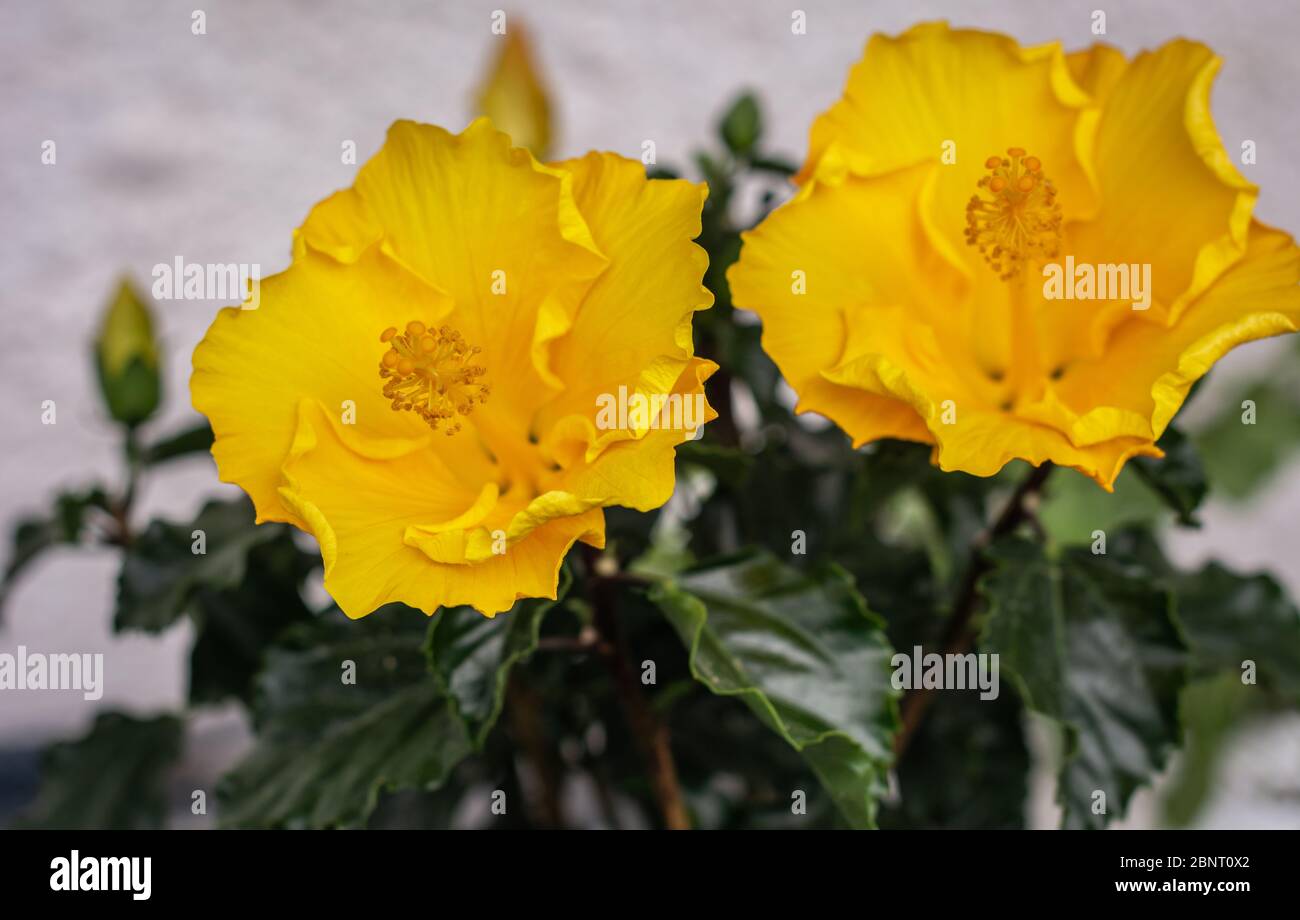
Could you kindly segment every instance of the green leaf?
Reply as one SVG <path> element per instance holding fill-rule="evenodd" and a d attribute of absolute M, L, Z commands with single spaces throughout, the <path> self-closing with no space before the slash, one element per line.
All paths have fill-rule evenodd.
<path fill-rule="evenodd" d="M 248 550 L 243 577 L 236 587 L 220 589 L 201 585 L 190 608 L 196 633 L 190 657 L 190 682 L 189 699 L 192 704 L 213 703 L 232 697 L 250 702 L 256 675 L 262 666 L 265 652 L 282 633 L 295 624 L 310 620 L 313 615 L 302 599 L 300 589 L 304 576 L 319 563 L 317 557 L 299 551 L 290 533 L 284 531 L 271 540 L 257 544 Z"/>
<path fill-rule="evenodd" d="M 686 441 L 677 447 L 676 455 L 679 462 L 703 467 L 733 488 L 743 488 L 754 465 L 754 457 L 737 448 L 700 441 Z"/>
<path fill-rule="evenodd" d="M 882 810 L 881 825 L 887 828 L 932 829 L 1019 829 L 1025 827 L 1031 762 L 1022 727 L 1023 709 L 1015 693 L 1003 684 L 996 700 L 981 700 L 978 693 L 962 692 L 944 693 L 931 705 L 898 768 L 899 799 Z"/>
<path fill-rule="evenodd" d="M 133 288 L 129 281 L 123 280 L 105 312 L 95 343 L 95 361 L 102 394 L 113 419 L 133 427 L 144 421 L 156 410 L 161 398 L 161 383 L 158 368 L 158 351 L 153 329 L 153 320 L 144 300 Z"/>
<path fill-rule="evenodd" d="M 489 618 L 468 607 L 444 608 L 435 615 L 429 625 L 426 647 L 430 669 L 442 690 L 452 699 L 476 747 L 481 747 L 504 706 L 507 681 L 512 667 L 531 656 L 537 647 L 542 619 L 567 595 L 572 579 L 566 566 L 563 570 L 556 600 L 534 599 L 520 601 L 508 612 Z"/>
<path fill-rule="evenodd" d="M 1300 371 L 1297 367 L 1300 348 L 1291 348 L 1279 363 L 1266 370 L 1267 377 L 1252 384 L 1225 401 L 1222 411 L 1193 435 L 1217 494 L 1237 499 L 1246 498 L 1270 482 L 1274 473 L 1300 450 Z"/>
<path fill-rule="evenodd" d="M 299 591 L 306 574 L 319 563 L 316 556 L 298 550 L 288 529 L 282 525 L 255 525 L 252 505 L 242 498 L 233 501 L 208 503 L 193 522 L 184 526 L 156 520 L 125 549 L 119 581 L 114 629 L 160 632 L 188 613 L 193 618 L 195 637 L 190 659 L 190 703 L 215 703 L 231 697 L 248 701 L 266 649 L 287 627 L 311 617 Z M 193 552 L 200 544 L 197 532 L 202 531 L 202 553 Z"/>
<path fill-rule="evenodd" d="M 444 784 L 456 764 L 473 751 L 472 740 L 453 702 L 428 672 L 424 648 L 428 622 L 422 612 L 391 604 L 360 620 L 350 622 L 336 612 L 292 631 L 281 646 L 271 652 L 258 682 L 257 741 L 251 753 L 218 784 L 221 825 L 231 827 L 348 827 L 363 825 L 384 791 L 408 788 L 432 790 Z M 354 672 L 355 683 L 344 682 Z"/>
<path fill-rule="evenodd" d="M 146 447 L 142 454 L 142 461 L 147 464 L 154 465 L 197 453 L 206 453 L 210 451 L 214 438 L 210 425 L 204 423 L 178 433 Z"/>
<path fill-rule="evenodd" d="M 797 165 L 783 159 L 775 157 L 754 157 L 749 162 L 750 167 L 755 170 L 769 172 L 786 177 L 794 175 L 799 170 Z"/>
<path fill-rule="evenodd" d="M 1249 711 L 1250 691 L 1235 674 L 1225 673 L 1214 679 L 1189 684 L 1180 699 L 1180 717 L 1187 739 L 1174 776 L 1164 793 L 1163 806 L 1165 823 L 1176 827 L 1187 826 L 1193 821 L 1212 792 L 1218 766 L 1228 741 Z"/>
<path fill-rule="evenodd" d="M 1111 555 L 1131 561 L 1174 596 L 1175 620 L 1189 651 L 1189 681 L 1180 698 L 1181 723 L 1188 738 L 1179 770 L 1165 800 L 1166 816 L 1174 825 L 1191 822 L 1204 800 L 1225 741 L 1233 728 L 1252 712 L 1265 712 L 1279 705 L 1300 706 L 1300 613 L 1274 579 L 1264 574 L 1242 575 L 1213 561 L 1195 572 L 1179 572 L 1166 560 L 1150 531 L 1130 529 L 1113 534 L 1108 542 Z M 1255 680 L 1247 685 L 1242 679 L 1252 672 Z"/>
<path fill-rule="evenodd" d="M 697 560 L 689 549 L 690 533 L 681 520 L 669 513 L 662 513 L 657 519 L 651 536 L 650 545 L 627 565 L 627 571 L 632 574 L 653 579 L 670 577 L 694 565 Z M 689 487 L 692 477 L 688 474 L 678 478 L 678 488 Z"/>
<path fill-rule="evenodd" d="M 665 179 L 670 180 L 680 178 L 680 174 L 674 169 L 664 166 L 648 166 L 646 170 L 648 179 Z"/>
<path fill-rule="evenodd" d="M 46 517 L 28 517 L 20 520 L 14 531 L 14 549 L 4 575 L 5 583 L 9 582 L 42 551 L 54 545 L 79 543 L 83 535 L 87 511 L 95 509 L 110 513 L 110 501 L 104 489 L 97 485 L 82 491 L 61 493 L 56 496 L 53 511 Z"/>
<path fill-rule="evenodd" d="M 1165 500 L 1152 489 L 1130 462 L 1116 480 L 1114 493 L 1107 493 L 1088 477 L 1063 470 L 1051 479 L 1038 516 L 1052 542 L 1065 546 L 1088 546 L 1094 541 L 1094 531 L 1101 530 L 1108 534 L 1125 527 L 1157 521 L 1167 513 Z"/>
<path fill-rule="evenodd" d="M 706 320 L 701 319 L 704 328 L 721 340 L 723 336 L 734 337 L 737 333 L 730 314 L 731 305 L 729 284 L 726 277 L 727 269 L 738 260 L 742 242 L 738 233 L 727 230 L 718 232 L 716 236 L 699 239 L 700 245 L 706 246 L 710 261 L 705 274 L 705 284 L 715 295 L 715 308 L 720 312 Z M 731 353 L 724 353 L 727 358 Z"/>
<path fill-rule="evenodd" d="M 128 546 L 119 578 L 114 628 L 118 630 L 137 629 L 155 633 L 172 625 L 186 611 L 199 588 L 223 589 L 236 587 L 244 577 L 246 559 L 250 549 L 286 533 L 281 525 L 255 526 L 252 506 L 245 498 L 231 502 L 209 502 L 191 524 L 181 525 L 156 520 Z"/>
<path fill-rule="evenodd" d="M 1300 706 L 1300 612 L 1273 578 L 1264 574 L 1240 575 L 1213 561 L 1197 572 L 1173 576 L 1177 616 L 1192 652 L 1192 666 L 1198 676 L 1210 677 L 1226 672 L 1242 680 L 1244 662 L 1254 662 L 1258 683 L 1281 694 L 1293 705 Z"/>
<path fill-rule="evenodd" d="M 75 545 L 81 541 L 85 528 L 87 513 L 94 509 L 110 513 L 110 501 L 103 488 L 95 486 L 82 491 L 62 493 L 56 497 L 53 510 L 48 516 L 32 516 L 21 519 L 15 526 L 12 539 L 13 547 L 0 584 L 0 613 L 14 583 L 23 570 L 48 549 L 60 545 Z"/>
<path fill-rule="evenodd" d="M 748 156 L 756 146 L 762 132 L 762 122 L 760 110 L 755 96 L 750 93 L 743 93 L 730 107 L 719 124 L 719 133 L 729 150 L 738 157 Z"/>
<path fill-rule="evenodd" d="M 896 692 L 889 681 L 891 651 L 880 622 L 867 608 L 846 573 L 836 567 L 822 567 L 809 574 L 792 569 L 766 554 L 728 559 L 653 586 L 649 597 L 660 607 L 687 646 L 691 674 L 714 694 L 740 697 L 766 725 L 802 754 L 852 826 L 874 826 L 877 799 L 883 794 L 897 720 Z"/>
<path fill-rule="evenodd" d="M 1171 595 L 1148 568 L 1079 549 L 1065 550 L 1059 558 L 1049 558 L 1038 545 L 1016 538 L 1001 541 L 989 551 L 995 566 L 979 583 L 989 605 L 982 636 L 983 650 L 1000 655 L 1000 666 L 1015 679 L 1027 705 L 1064 725 L 1069 743 L 1057 788 L 1066 827 L 1100 827 L 1124 811 L 1134 791 L 1165 766 L 1169 750 L 1179 742 L 1178 696 L 1186 678 L 1186 648 L 1173 617 Z M 1093 814 L 1097 791 L 1105 794 L 1104 814 Z"/>
<path fill-rule="evenodd" d="M 1178 522 L 1186 526 L 1200 527 L 1194 513 L 1207 494 L 1208 486 L 1199 456 L 1192 442 L 1173 426 L 1167 428 L 1157 445 L 1167 454 L 1161 459 L 1142 457 L 1133 459 L 1133 467 L 1138 476 L 1178 515 Z"/>
<path fill-rule="evenodd" d="M 728 186 L 727 172 L 721 164 L 707 153 L 702 151 L 697 151 L 692 156 L 696 166 L 705 182 L 710 186 L 711 197 L 715 186 Z"/>
<path fill-rule="evenodd" d="M 89 733 L 79 740 L 52 745 L 44 754 L 41 788 L 33 805 L 17 824 L 26 828 L 95 830 L 159 828 L 167 815 L 166 774 L 182 754 L 184 729 L 180 720 L 170 714 L 144 720 L 114 711 L 98 715 Z"/>
<path fill-rule="evenodd" d="M 694 827 L 701 829 L 801 829 L 842 826 L 844 822 L 835 803 L 805 759 L 779 735 L 769 729 L 741 698 L 712 695 L 688 677 L 685 690 L 666 685 L 655 702 L 670 694 L 682 696 L 669 710 L 672 749 Z M 791 806 L 795 790 L 806 794 L 806 813 L 795 813 Z M 638 760 L 628 770 L 641 776 L 644 768 Z"/>

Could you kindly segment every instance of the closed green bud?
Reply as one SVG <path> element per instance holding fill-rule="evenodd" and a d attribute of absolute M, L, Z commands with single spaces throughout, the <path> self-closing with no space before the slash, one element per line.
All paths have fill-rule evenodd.
<path fill-rule="evenodd" d="M 145 303 L 125 278 L 105 313 L 95 344 L 95 359 L 102 393 L 110 413 L 115 420 L 131 426 L 140 424 L 154 412 L 160 402 L 161 388 L 158 366 L 158 349 L 154 334 L 152 317 Z"/>
<path fill-rule="evenodd" d="M 746 93 L 738 98 L 723 117 L 719 125 L 719 131 L 725 144 L 732 153 L 740 157 L 747 157 L 751 155 L 759 140 L 762 132 L 762 122 L 760 110 L 756 99 L 752 94 Z"/>

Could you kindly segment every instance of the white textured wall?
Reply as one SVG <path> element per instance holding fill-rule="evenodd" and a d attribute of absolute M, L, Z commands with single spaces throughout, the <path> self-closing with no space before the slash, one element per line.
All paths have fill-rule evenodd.
<path fill-rule="evenodd" d="M 0 13 L 0 204 L 5 233 L 0 252 L 0 351 L 4 392 L 0 402 L 0 523 L 7 529 L 19 511 L 41 507 L 54 488 L 95 475 L 117 476 L 114 434 L 97 401 L 87 346 L 93 320 L 120 272 L 144 281 L 158 261 L 257 262 L 268 275 L 287 263 L 290 234 L 314 202 L 351 181 L 355 167 L 340 165 L 340 141 L 355 139 L 361 161 L 378 147 L 391 120 L 408 116 L 458 129 L 468 120 L 470 94 L 492 50 L 489 12 L 505 2 L 270 2 L 266 0 L 94 0 L 4 0 Z M 552 2 L 516 6 L 534 35 L 560 118 L 559 155 L 606 147 L 636 157 L 643 139 L 655 139 L 661 162 L 685 163 L 691 148 L 709 138 L 718 111 L 740 87 L 756 88 L 764 103 L 773 148 L 798 159 L 812 118 L 834 100 L 870 31 L 897 32 L 926 17 L 1009 32 L 1027 43 L 1061 38 L 1069 48 L 1090 44 L 1089 13 L 1098 6 L 1108 11 L 1108 40 L 1129 52 L 1181 35 L 1206 40 L 1227 59 L 1214 98 L 1215 117 L 1230 150 L 1252 137 L 1260 153 L 1248 176 L 1264 187 L 1258 216 L 1294 231 L 1300 229 L 1300 121 L 1294 116 L 1300 65 L 1294 46 L 1300 16 L 1295 2 L 1082 2 L 704 2 Z M 110 652 L 106 703 L 146 709 L 176 706 L 183 700 L 187 638 L 111 639 L 108 628 L 115 564 L 110 553 L 52 554 L 34 568 L 16 593 L 0 646 Z M 1214 552 L 1243 567 L 1271 567 L 1300 595 L 1293 522 L 1300 509 L 1300 471 L 1293 470 L 1268 498 L 1244 509 L 1211 508 L 1203 533 L 1179 539 L 1179 554 L 1191 559 Z M 69 693 L 0 696 L 0 747 L 77 731 L 96 707 Z M 189 356 L 217 304 L 173 301 L 158 307 L 170 396 L 159 430 L 186 419 Z M 220 487 L 204 460 L 149 482 L 140 512 L 187 516 Z M 1234 356 L 1229 368 L 1251 367 L 1270 347 L 1260 344 Z M 808 34 L 794 37 L 788 24 L 794 7 L 808 12 Z M 46 138 L 57 141 L 58 165 L 41 166 L 39 149 Z M 207 35 L 191 35 L 189 14 L 196 7 L 207 13 Z M 40 425 L 40 403 L 57 400 L 59 424 Z"/>

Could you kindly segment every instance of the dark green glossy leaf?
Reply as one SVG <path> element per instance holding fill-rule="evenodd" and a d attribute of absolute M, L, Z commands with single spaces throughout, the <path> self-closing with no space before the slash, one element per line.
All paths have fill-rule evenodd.
<path fill-rule="evenodd" d="M 1200 526 L 1194 514 L 1208 492 L 1208 486 L 1198 453 L 1192 442 L 1171 425 L 1157 443 L 1165 452 L 1165 457 L 1158 459 L 1147 457 L 1135 458 L 1132 463 L 1135 472 L 1178 516 L 1179 523 L 1185 526 Z"/>
<path fill-rule="evenodd" d="M 18 825 L 31 828 L 77 829 L 141 829 L 161 827 L 167 815 L 166 774 L 179 758 L 183 747 L 183 726 L 179 719 L 168 714 L 145 720 L 116 712 L 100 713 L 89 733 L 80 740 L 55 744 L 45 752 L 39 796 Z"/>
<path fill-rule="evenodd" d="M 481 746 L 495 724 L 504 704 L 508 677 L 515 664 L 526 659 L 536 650 L 541 624 L 546 615 L 568 593 L 571 577 L 565 567 L 556 600 L 534 599 L 520 601 L 509 611 L 488 619 L 470 607 L 443 608 L 435 615 L 430 624 L 426 647 L 431 671 L 444 692 L 452 699 L 476 746 Z"/>
<path fill-rule="evenodd" d="M 210 425 L 204 423 L 178 433 L 147 446 L 142 453 L 142 461 L 148 464 L 155 465 L 199 453 L 209 453 L 214 439 Z"/>
<path fill-rule="evenodd" d="M 726 275 L 727 270 L 739 257 L 741 242 L 739 234 L 729 230 L 722 230 L 710 239 L 700 241 L 702 245 L 707 244 L 710 259 L 705 276 L 705 284 L 715 295 L 715 304 L 712 309 L 701 313 L 701 328 L 718 338 L 726 337 L 730 340 L 736 333 L 729 313 L 731 309 L 730 290 Z"/>
<path fill-rule="evenodd" d="M 677 447 L 676 455 L 679 462 L 701 466 L 732 487 L 743 488 L 754 465 L 754 458 L 740 449 L 701 441 L 687 441 Z"/>
<path fill-rule="evenodd" d="M 74 545 L 81 541 L 85 528 L 88 512 L 96 509 L 108 514 L 110 507 L 109 497 L 101 487 L 96 486 L 82 491 L 62 493 L 56 497 L 54 507 L 48 516 L 34 516 L 21 519 L 14 527 L 11 554 L 0 583 L 0 613 L 13 584 L 24 569 L 49 548 L 60 545 Z"/>
<path fill-rule="evenodd" d="M 1100 827 L 1123 812 L 1134 791 L 1160 771 L 1180 737 L 1177 715 L 1178 696 L 1186 678 L 1186 649 L 1173 617 L 1171 596 L 1152 572 L 1142 565 L 1071 548 L 1050 559 L 1038 545 L 1014 538 L 998 542 L 990 552 L 995 567 L 980 583 L 989 606 L 982 637 L 984 651 L 999 654 L 1002 671 L 1016 680 L 1027 705 L 1065 725 L 1068 744 L 1058 788 L 1066 827 Z"/>
<path fill-rule="evenodd" d="M 997 699 L 982 700 L 977 692 L 941 693 L 930 707 L 898 768 L 898 800 L 882 809 L 881 824 L 887 828 L 956 829 L 1017 829 L 1025 826 L 1029 786 L 1030 758 L 1023 731 L 1023 707 L 1007 683 L 1002 683 Z"/>
<path fill-rule="evenodd" d="M 692 158 L 703 179 L 710 187 L 711 196 L 715 186 L 726 184 L 726 171 L 721 163 L 704 151 L 698 151 L 693 154 Z"/>
<path fill-rule="evenodd" d="M 673 751 L 694 826 L 699 829 L 801 829 L 845 826 L 844 819 L 806 760 L 793 747 L 761 721 L 752 709 L 739 699 L 710 694 L 691 679 L 690 691 L 670 709 Z M 796 791 L 806 799 L 806 811 L 798 814 L 793 807 Z"/>
<path fill-rule="evenodd" d="M 244 574 L 238 585 L 230 588 L 199 587 L 190 608 L 196 634 L 190 657 L 190 702 L 196 704 L 216 702 L 232 697 L 248 702 L 251 698 L 255 676 L 262 666 L 264 653 L 284 631 L 295 624 L 309 620 L 312 615 L 299 593 L 303 578 L 319 561 L 297 548 L 290 534 L 285 531 L 271 540 L 257 544 L 247 552 Z"/>
<path fill-rule="evenodd" d="M 891 686 L 889 661 L 892 654 L 878 617 L 869 612 L 846 573 L 835 567 L 820 568 L 810 574 L 800 573 L 766 554 L 725 560 L 653 586 L 650 597 L 670 620 L 688 649 L 692 675 L 713 693 L 741 698 L 768 727 L 801 753 L 853 827 L 872 827 L 892 753 L 892 738 L 897 725 L 896 691 Z"/>
<path fill-rule="evenodd" d="M 1193 821 L 1212 792 L 1218 767 L 1227 743 L 1249 712 L 1251 688 L 1243 685 L 1236 674 L 1224 673 L 1215 678 L 1192 683 L 1185 688 L 1180 701 L 1180 715 L 1186 738 L 1185 746 L 1178 761 L 1178 769 L 1164 793 L 1163 804 L 1165 821 L 1172 826 L 1187 826 Z"/>
<path fill-rule="evenodd" d="M 252 752 L 218 785 L 221 824 L 231 827 L 350 827 L 364 824 L 383 791 L 403 789 L 438 789 L 458 763 L 472 751 L 472 740 L 454 705 L 428 671 L 424 647 L 428 621 L 421 612 L 391 604 L 360 620 L 350 622 L 336 612 L 293 630 L 267 658 L 267 666 L 258 681 L 257 740 Z M 355 683 L 343 682 L 348 674 L 355 673 Z"/>
<path fill-rule="evenodd" d="M 749 166 L 755 170 L 772 173 L 783 176 L 793 176 L 798 170 L 798 165 L 777 157 L 755 157 L 749 160 Z"/>
<path fill-rule="evenodd" d="M 254 674 L 262 667 L 263 653 L 283 630 L 312 616 L 299 592 L 306 574 L 318 564 L 317 556 L 299 551 L 287 527 L 278 524 L 255 526 L 252 506 L 243 498 L 234 501 L 209 503 L 192 523 L 184 526 L 156 520 L 126 548 L 119 583 L 115 629 L 155 632 L 168 628 L 184 615 L 192 616 L 195 637 L 190 660 L 190 702 L 209 703 L 232 697 L 246 701 L 251 697 Z M 196 553 L 198 531 L 203 531 L 203 553 Z"/>
<path fill-rule="evenodd" d="M 156 520 L 128 547 L 120 574 L 114 626 L 117 630 L 137 629 L 154 632 L 170 627 L 186 610 L 199 588 L 219 590 L 236 587 L 244 577 L 246 560 L 250 548 L 284 535 L 283 525 L 255 526 L 252 505 L 243 498 L 228 502 L 209 502 L 191 524 L 181 525 Z M 199 530 L 205 543 L 200 546 Z"/>
<path fill-rule="evenodd" d="M 1060 471 L 1050 481 L 1037 516 L 1053 543 L 1065 546 L 1088 546 L 1095 540 L 1095 532 L 1099 530 L 1109 535 L 1118 530 L 1159 521 L 1167 514 L 1167 504 L 1144 480 L 1130 462 L 1117 478 L 1114 493 L 1107 493 L 1088 477 L 1066 470 Z"/>
<path fill-rule="evenodd" d="M 1239 499 L 1246 498 L 1272 481 L 1273 476 L 1300 448 L 1300 361 L 1300 348 L 1294 347 L 1266 372 L 1266 376 L 1224 400 L 1221 411 L 1195 434 L 1194 438 L 1217 494 Z"/>
<path fill-rule="evenodd" d="M 1273 578 L 1265 574 L 1240 575 L 1213 561 L 1199 571 L 1174 577 L 1177 616 L 1192 651 L 1192 662 L 1198 676 L 1213 676 L 1227 671 L 1241 681 L 1244 662 L 1254 662 L 1258 683 L 1281 694 L 1293 705 L 1300 705 L 1300 612 Z"/>

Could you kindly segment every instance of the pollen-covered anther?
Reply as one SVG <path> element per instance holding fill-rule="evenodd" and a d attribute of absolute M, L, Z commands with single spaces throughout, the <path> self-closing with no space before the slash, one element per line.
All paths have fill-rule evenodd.
<path fill-rule="evenodd" d="M 441 425 L 449 437 L 462 429 L 460 417 L 469 415 L 477 404 L 485 403 L 490 391 L 488 385 L 477 381 L 487 370 L 471 361 L 482 349 L 467 345 L 461 334 L 446 325 L 434 329 L 417 320 L 407 323 L 404 333 L 392 326 L 380 334 L 379 341 L 390 346 L 380 359 L 379 376 L 384 380 L 383 395 L 390 400 L 394 411 L 413 411 L 436 431 Z"/>
<path fill-rule="evenodd" d="M 974 194 L 966 207 L 966 243 L 976 247 L 989 265 L 1006 281 L 1019 276 L 1030 263 L 1049 261 L 1058 255 L 1061 241 L 1062 214 L 1053 183 L 1043 174 L 1041 160 L 1018 147 L 1010 147 L 1006 156 L 990 156 L 984 164 L 989 173 L 980 179 L 976 186 L 987 194 Z"/>

